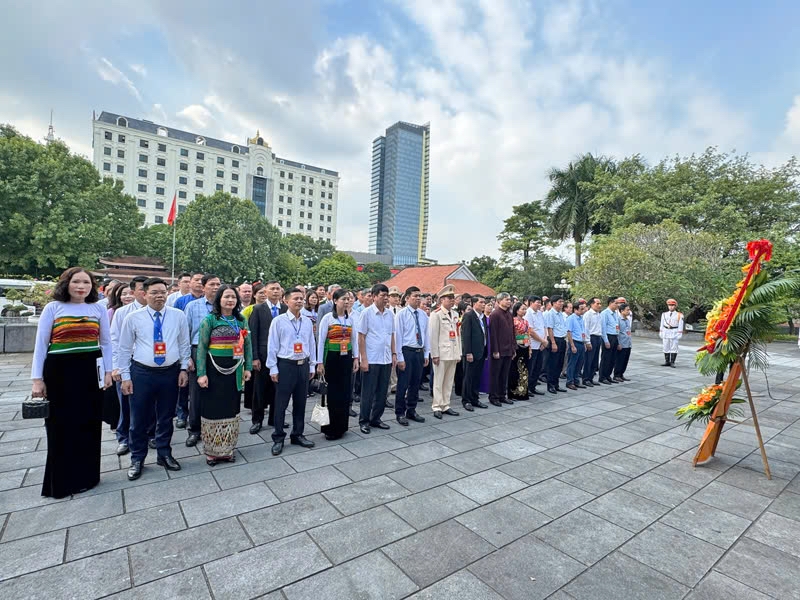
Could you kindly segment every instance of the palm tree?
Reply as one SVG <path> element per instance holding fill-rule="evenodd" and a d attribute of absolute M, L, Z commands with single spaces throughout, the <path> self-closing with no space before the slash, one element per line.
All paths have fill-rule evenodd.
<path fill-rule="evenodd" d="M 572 239 L 575 244 L 575 265 L 580 267 L 582 244 L 588 234 L 592 233 L 591 210 L 591 203 L 593 192 L 587 185 L 593 182 L 597 169 L 613 169 L 613 161 L 603 157 L 595 157 L 590 152 L 571 161 L 565 169 L 552 168 L 549 173 L 551 188 L 545 199 L 545 206 L 552 211 L 550 226 L 552 235 L 558 240 Z"/>

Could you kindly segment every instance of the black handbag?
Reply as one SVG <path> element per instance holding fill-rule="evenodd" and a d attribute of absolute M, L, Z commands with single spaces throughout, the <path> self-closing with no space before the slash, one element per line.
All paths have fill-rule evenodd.
<path fill-rule="evenodd" d="M 327 395 L 327 383 L 324 377 L 317 376 L 312 380 L 310 385 L 312 391 L 321 395 Z"/>
<path fill-rule="evenodd" d="M 49 418 L 49 400 L 46 398 L 35 398 L 31 397 L 25 399 L 22 404 L 22 415 L 23 419 L 28 419 Z"/>

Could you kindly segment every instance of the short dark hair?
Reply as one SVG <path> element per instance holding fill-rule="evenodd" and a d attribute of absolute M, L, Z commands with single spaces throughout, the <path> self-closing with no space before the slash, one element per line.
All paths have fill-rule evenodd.
<path fill-rule="evenodd" d="M 420 289 L 416 286 L 409 286 L 405 291 L 403 295 L 405 297 L 409 297 L 412 293 L 416 292 L 420 292 Z"/>
<path fill-rule="evenodd" d="M 462 293 L 461 296 L 462 301 L 467 301 L 471 299 L 472 295 L 468 293 Z"/>
<path fill-rule="evenodd" d="M 579 302 L 574 303 L 574 308 L 579 308 L 587 305 L 586 301 L 582 300 L 577 301 Z"/>
<path fill-rule="evenodd" d="M 470 297 L 470 302 L 473 306 L 478 302 L 481 300 L 485 300 L 484 296 L 480 294 L 475 294 Z"/>
<path fill-rule="evenodd" d="M 221 299 L 225 291 L 232 290 L 236 296 L 237 301 L 236 305 L 233 309 L 232 314 L 237 320 L 242 320 L 243 318 L 241 314 L 241 299 L 235 287 L 228 284 L 222 284 L 217 291 L 214 299 L 212 312 L 218 316 L 222 316 L 221 305 Z"/>
<path fill-rule="evenodd" d="M 265 287 L 276 283 L 280 285 L 280 283 L 278 280 L 272 279 L 273 280 L 268 280 L 264 285 Z"/>
<path fill-rule="evenodd" d="M 220 278 L 216 275 L 209 273 L 205 273 L 203 276 L 201 281 L 204 287 L 210 280 L 217 278 L 218 279 Z"/>
<path fill-rule="evenodd" d="M 589 299 L 588 304 L 591 305 L 595 303 L 596 301 L 599 302 L 602 300 L 598 297 L 593 297 Z"/>
<path fill-rule="evenodd" d="M 162 284 L 166 287 L 168 287 L 166 282 L 162 279 L 157 277 L 153 277 L 145 280 L 143 283 L 144 290 L 148 290 L 152 285 Z"/>
<path fill-rule="evenodd" d="M 529 297 L 529 302 L 531 303 L 542 300 L 541 297 L 534 295 L 533 295 Z"/>
<path fill-rule="evenodd" d="M 188 277 L 191 278 L 192 276 L 192 274 L 188 272 L 183 272 L 179 275 L 178 280 L 180 280 L 184 278 L 184 277 Z"/>
<path fill-rule="evenodd" d="M 388 294 L 389 290 L 386 285 L 381 283 L 377 283 L 372 287 L 370 291 L 373 296 L 379 295 L 381 293 L 385 292 Z"/>
<path fill-rule="evenodd" d="M 75 275 L 82 272 L 87 274 L 91 283 L 91 289 L 85 300 L 85 303 L 94 303 L 98 301 L 99 295 L 97 291 L 96 282 L 89 271 L 81 267 L 73 267 L 63 271 L 52 293 L 53 300 L 64 302 L 70 302 L 71 298 L 69 292 L 69 284 Z"/>
<path fill-rule="evenodd" d="M 134 291 L 136 290 L 136 284 L 139 283 L 145 284 L 144 283 L 148 278 L 144 276 L 137 276 L 133 278 L 132 279 L 130 283 L 130 289 Z"/>
<path fill-rule="evenodd" d="M 283 297 L 286 298 L 295 293 L 298 293 L 303 294 L 302 290 L 301 290 L 296 287 L 293 287 L 285 291 Z"/>
<path fill-rule="evenodd" d="M 609 305 L 612 303 L 616 302 L 616 299 L 619 297 L 617 296 L 609 296 L 607 299 L 607 305 Z"/>
<path fill-rule="evenodd" d="M 621 311 L 626 310 L 624 309 L 629 308 L 629 304 L 623 302 L 618 305 L 618 310 Z"/>
<path fill-rule="evenodd" d="M 548 300 L 552 303 L 550 304 L 555 304 L 557 301 L 562 300 L 562 297 L 559 295 L 554 295 Z"/>

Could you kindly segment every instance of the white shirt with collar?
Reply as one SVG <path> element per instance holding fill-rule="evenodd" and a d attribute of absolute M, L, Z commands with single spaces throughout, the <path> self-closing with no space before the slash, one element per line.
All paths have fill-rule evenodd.
<path fill-rule="evenodd" d="M 119 344 L 122 327 L 126 316 L 130 313 L 136 310 L 142 309 L 144 305 L 135 300 L 133 302 L 117 309 L 114 314 L 111 324 L 111 333 L 112 359 L 113 369 L 117 370 L 121 368 L 121 363 L 119 353 Z"/>
<path fill-rule="evenodd" d="M 602 325 L 599 312 L 595 312 L 593 309 L 589 309 L 583 316 L 585 332 L 587 336 L 602 336 Z"/>
<path fill-rule="evenodd" d="M 414 309 L 409 305 L 397 311 L 395 318 L 395 330 L 398 359 L 401 358 L 400 352 L 404 346 L 423 349 L 423 356 L 427 357 L 430 353 L 429 338 L 427 334 L 428 324 L 428 316 L 421 308 Z M 421 340 L 418 344 L 417 340 L 416 321 L 413 314 L 416 310 L 420 331 Z"/>
<path fill-rule="evenodd" d="M 365 342 L 363 346 L 359 342 L 359 349 L 363 347 L 369 364 L 392 364 L 392 342 L 395 332 L 394 314 L 386 307 L 383 312 L 379 312 L 376 305 L 372 304 L 369 308 L 363 310 L 357 325 L 358 334 L 365 334 Z"/>
<path fill-rule="evenodd" d="M 266 365 L 269 369 L 271 375 L 279 375 L 278 359 L 299 360 L 308 359 L 309 369 L 311 373 L 315 372 L 317 360 L 317 354 L 312 321 L 301 315 L 296 316 L 288 311 L 273 319 L 270 326 L 268 340 L 268 352 Z M 303 344 L 303 353 L 295 353 L 293 345 L 298 342 Z"/>
<path fill-rule="evenodd" d="M 529 307 L 526 311 L 525 318 L 532 330 L 543 340 L 547 341 L 547 334 L 543 312 L 534 310 Z M 533 351 L 539 350 L 539 345 L 534 343 Z"/>
<path fill-rule="evenodd" d="M 167 367 L 179 362 L 182 369 L 187 369 L 191 351 L 188 322 L 181 310 L 166 306 L 160 311 L 162 323 L 162 338 L 166 347 L 165 362 L 158 366 L 154 361 L 154 337 L 155 311 L 147 305 L 142 309 L 132 311 L 124 318 L 119 343 L 120 371 L 123 381 L 130 380 L 130 369 L 132 360 L 149 367 Z"/>

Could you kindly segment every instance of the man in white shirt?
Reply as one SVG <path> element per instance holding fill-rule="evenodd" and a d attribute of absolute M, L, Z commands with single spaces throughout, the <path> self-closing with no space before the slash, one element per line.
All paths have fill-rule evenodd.
<path fill-rule="evenodd" d="M 399 288 L 395 286 L 389 287 L 389 294 L 388 309 L 395 318 L 401 309 L 401 292 Z M 397 368 L 391 370 L 390 377 L 390 387 L 389 394 L 396 392 L 397 384 Z M 394 404 L 389 401 L 387 396 L 386 408 L 394 408 Z"/>
<path fill-rule="evenodd" d="M 529 392 L 534 395 L 544 395 L 544 393 L 536 390 L 539 377 L 542 372 L 544 350 L 547 346 L 547 334 L 544 316 L 541 310 L 542 306 L 542 301 L 540 297 L 532 295 L 529 299 L 529 305 L 527 309 L 525 318 L 529 325 L 532 339 L 531 346 L 532 354 L 529 364 L 529 373 L 528 384 Z"/>
<path fill-rule="evenodd" d="M 362 376 L 360 414 L 359 420 L 361 432 L 367 434 L 371 433 L 371 427 L 390 429 L 389 425 L 381 421 L 385 406 L 391 370 L 395 368 L 397 359 L 395 340 L 395 324 L 392 313 L 387 308 L 389 289 L 383 284 L 376 284 L 371 291 L 372 305 L 364 308 L 356 326 L 359 337 L 360 370 Z M 366 293 L 363 298 L 367 303 Z"/>
<path fill-rule="evenodd" d="M 190 293 L 190 283 L 192 277 L 190 273 L 185 272 L 180 274 L 178 282 L 179 289 L 168 296 L 166 305 L 170 307 L 174 307 L 177 300 L 181 297 Z"/>
<path fill-rule="evenodd" d="M 301 315 L 305 299 L 304 293 L 298 288 L 293 288 L 285 292 L 284 299 L 289 310 L 273 319 L 269 329 L 268 344 L 267 367 L 275 387 L 275 406 L 272 456 L 278 456 L 283 450 L 285 437 L 284 420 L 290 397 L 292 401 L 292 428 L 289 443 L 310 449 L 315 445 L 303 435 L 308 383 L 316 371 L 316 348 L 312 320 Z"/>
<path fill-rule="evenodd" d="M 420 291 L 418 287 L 412 286 L 405 291 L 406 306 L 398 311 L 395 317 L 396 342 L 400 347 L 402 355 L 398 354 L 397 370 L 398 374 L 395 402 L 395 410 L 397 423 L 407 427 L 409 420 L 424 423 L 425 419 L 417 414 L 416 409 L 419 399 L 419 392 L 423 368 L 427 366 L 430 347 L 427 333 L 428 325 L 428 317 L 420 307 Z"/>
<path fill-rule="evenodd" d="M 181 470 L 180 464 L 172 457 L 171 442 L 177 398 L 175 391 L 177 387 L 185 387 L 188 382 L 187 369 L 190 357 L 189 328 L 184 315 L 180 310 L 166 306 L 167 286 L 163 280 L 151 277 L 143 283 L 148 305 L 140 310 L 131 312 L 125 317 L 120 338 L 120 372 L 122 380 L 122 393 L 130 397 L 130 421 L 129 442 L 131 453 L 131 463 L 128 473 L 128 480 L 135 480 L 141 476 L 143 464 L 148 452 L 148 430 L 155 417 L 155 443 L 158 456 L 157 464 L 173 471 Z"/>
<path fill-rule="evenodd" d="M 588 337 L 588 342 L 585 346 L 585 353 L 582 383 L 588 387 L 599 385 L 593 381 L 594 375 L 598 372 L 599 366 L 600 349 L 603 345 L 601 316 L 602 303 L 599 297 L 594 297 L 589 300 L 589 309 L 583 316 L 584 328 L 585 332 Z"/>

